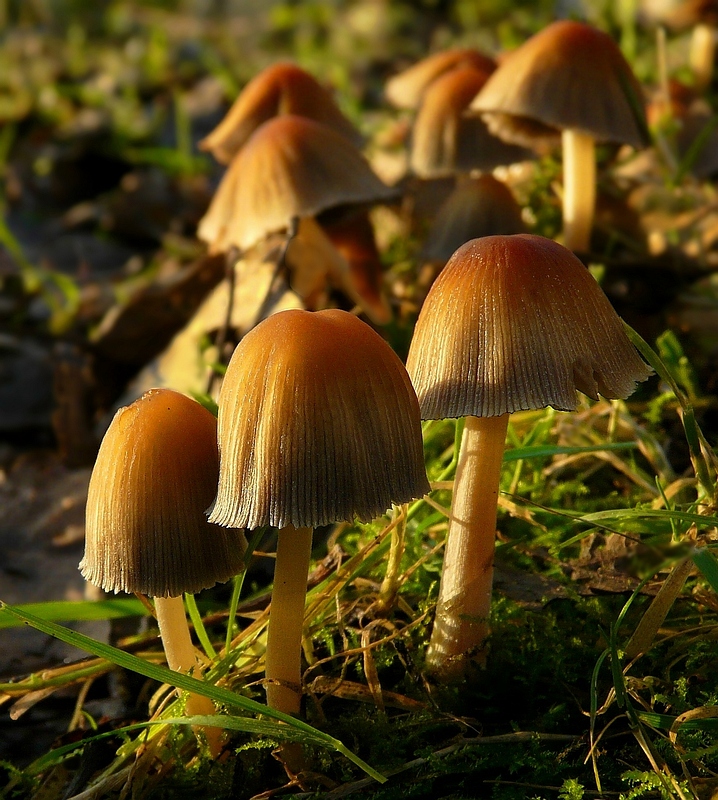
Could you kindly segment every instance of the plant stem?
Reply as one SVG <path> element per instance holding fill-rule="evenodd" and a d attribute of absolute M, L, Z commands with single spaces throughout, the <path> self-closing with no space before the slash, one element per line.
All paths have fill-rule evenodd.
<path fill-rule="evenodd" d="M 399 588 L 399 582 L 401 562 L 405 549 L 405 542 L 407 505 L 404 505 L 401 509 L 395 508 L 395 524 L 392 530 L 390 549 L 387 561 L 385 576 L 380 589 L 378 601 L 379 612 L 388 613 L 392 606 Z"/>
<path fill-rule="evenodd" d="M 270 707 L 290 714 L 298 714 L 300 710 L 301 692 L 301 642 L 312 539 L 312 529 L 287 527 L 279 531 L 274 581 L 267 637 L 267 648 L 265 660 L 267 702 Z"/>
<path fill-rule="evenodd" d="M 595 143 L 592 136 L 575 130 L 567 129 L 562 132 L 563 164 L 563 225 L 564 245 L 572 251 L 583 252 L 589 251 L 591 234 L 595 209 L 596 182 Z"/>
<path fill-rule="evenodd" d="M 180 673 L 200 676 L 200 667 L 195 655 L 185 614 L 183 599 L 180 597 L 154 598 L 155 609 L 161 637 L 169 668 Z M 186 715 L 191 716 L 199 715 L 210 716 L 217 712 L 211 699 L 188 692 L 186 702 Z M 211 753 L 215 758 L 221 752 L 223 733 L 220 728 L 202 727 L 201 731 L 206 738 Z"/>
<path fill-rule="evenodd" d="M 427 666 L 430 671 L 449 679 L 460 679 L 466 666 L 466 654 L 472 650 L 471 657 L 481 664 L 485 661 L 486 653 L 482 646 L 488 634 L 488 621 L 491 599 L 496 518 L 501 467 L 507 431 L 509 414 L 496 417 L 466 417 L 458 463 L 439 595 L 434 626 L 427 655 Z"/>

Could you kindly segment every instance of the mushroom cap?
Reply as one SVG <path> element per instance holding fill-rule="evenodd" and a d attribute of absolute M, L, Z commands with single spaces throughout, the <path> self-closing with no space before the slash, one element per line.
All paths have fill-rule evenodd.
<path fill-rule="evenodd" d="M 489 173 L 462 181 L 441 206 L 429 231 L 421 255 L 424 260 L 446 263 L 459 247 L 471 239 L 500 234 L 513 234 L 525 232 L 526 226 L 523 221 L 521 208 L 508 187 Z"/>
<path fill-rule="evenodd" d="M 199 149 L 210 152 L 221 163 L 228 164 L 259 126 L 271 118 L 285 114 L 291 114 L 306 117 L 325 124 L 346 138 L 357 147 L 363 146 L 363 138 L 350 121 L 343 115 L 329 92 L 311 74 L 290 62 L 280 62 L 264 69 L 248 82 L 218 126 L 199 143 Z"/>
<path fill-rule="evenodd" d="M 467 116 L 463 113 L 486 82 L 490 73 L 468 66 L 461 66 L 443 74 L 430 84 L 423 95 L 420 108 L 413 126 L 410 157 L 410 165 L 415 174 L 423 178 L 434 178 L 474 170 L 489 170 L 499 165 L 512 163 L 532 157 L 528 152 L 517 146 L 508 144 L 490 133 L 483 120 L 476 116 Z"/>
<path fill-rule="evenodd" d="M 474 49 L 458 48 L 436 53 L 429 56 L 389 79 L 385 88 L 385 95 L 388 101 L 397 108 L 414 109 L 418 107 L 428 86 L 440 76 L 458 67 L 471 66 L 483 72 L 490 73 L 497 67 L 494 60 Z"/>
<path fill-rule="evenodd" d="M 574 129 L 589 135 L 601 142 L 625 143 L 640 149 L 648 143 L 642 90 L 628 63 L 611 37 L 590 25 L 574 21 L 560 20 L 549 25 L 507 56 L 500 66 L 491 76 L 470 106 L 471 111 L 481 112 L 491 132 L 507 141 L 528 146 L 538 143 L 555 143 L 561 130 Z"/>
<path fill-rule="evenodd" d="M 664 24 L 673 30 L 678 31 L 688 29 L 700 24 L 704 24 L 715 27 L 718 23 L 718 0 L 643 0 L 639 5 L 639 16 L 645 20 L 649 20 L 659 24 Z"/>
<path fill-rule="evenodd" d="M 526 233 L 509 236 L 490 236 L 468 242 L 455 253 L 431 287 L 419 316 L 406 364 L 419 398 L 423 418 L 491 417 L 516 411 L 551 406 L 560 410 L 573 410 L 578 406 L 577 389 L 591 397 L 624 398 L 634 391 L 636 383 L 652 374 L 629 341 L 621 321 L 589 271 L 569 250 L 549 239 Z"/>
<path fill-rule="evenodd" d="M 224 525 L 252 528 L 267 524 L 277 527 L 313 527 L 356 518 L 365 521 L 375 519 L 394 503 L 404 503 L 429 491 L 424 465 L 418 402 L 403 364 L 383 339 L 365 323 L 345 311 L 333 310 L 313 312 L 294 310 L 274 314 L 248 333 L 236 348 L 226 372 L 219 399 L 220 489 L 209 520 Z"/>
<path fill-rule="evenodd" d="M 80 569 L 85 579 L 107 591 L 137 592 L 155 597 L 178 596 L 185 592 L 193 593 L 228 579 L 243 570 L 243 554 L 246 544 L 242 531 L 221 528 L 207 522 L 205 513 L 215 494 L 219 468 L 215 417 L 195 400 L 168 389 L 151 389 L 130 405 L 117 411 L 102 441 L 89 484 L 86 517 L 86 546 Z"/>
<path fill-rule="evenodd" d="M 269 234 L 287 228 L 293 219 L 316 215 L 327 209 L 341 205 L 380 202 L 394 198 L 395 191 L 380 181 L 361 154 L 346 138 L 319 122 L 295 115 L 285 115 L 271 119 L 260 126 L 230 164 L 197 231 L 199 238 L 208 243 L 212 252 L 222 252 L 234 245 L 242 250 L 248 249 Z"/>

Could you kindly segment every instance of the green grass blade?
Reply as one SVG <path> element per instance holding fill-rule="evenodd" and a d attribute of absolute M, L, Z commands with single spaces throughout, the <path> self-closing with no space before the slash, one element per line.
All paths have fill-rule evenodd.
<path fill-rule="evenodd" d="M 710 585 L 714 592 L 718 593 L 718 561 L 711 551 L 705 547 L 694 550 L 692 557 L 693 562 L 698 568 Z"/>
<path fill-rule="evenodd" d="M 217 654 L 209 638 L 196 602 L 194 595 L 185 593 L 185 603 L 196 634 L 207 656 L 210 660 L 214 660 Z"/>
<path fill-rule="evenodd" d="M 617 451 L 635 449 L 639 446 L 636 442 L 610 442 L 610 443 L 582 446 L 566 446 L 534 445 L 510 449 L 504 452 L 503 462 L 507 462 L 525 459 L 547 457 L 558 455 L 569 455 L 608 451 Z"/>
<path fill-rule="evenodd" d="M 103 620 L 137 616 L 148 616 L 147 610 L 141 602 L 134 598 L 125 598 L 109 599 L 98 601 L 58 601 L 18 605 L 14 608 L 47 621 L 58 622 Z M 0 607 L 0 629 L 22 626 L 23 621 Z"/>
<path fill-rule="evenodd" d="M 35 628 L 71 645 L 156 681 L 172 685 L 185 691 L 203 695 L 218 703 L 241 709 L 253 714 L 263 715 L 286 724 L 296 732 L 297 738 L 333 749 L 342 754 L 377 781 L 383 782 L 387 779 L 354 754 L 340 741 L 287 714 L 277 711 L 225 688 L 219 687 L 158 665 L 152 664 L 128 653 L 56 624 L 45 620 L 0 601 L 0 608 Z M 281 726 L 277 726 L 276 735 L 280 736 Z"/>

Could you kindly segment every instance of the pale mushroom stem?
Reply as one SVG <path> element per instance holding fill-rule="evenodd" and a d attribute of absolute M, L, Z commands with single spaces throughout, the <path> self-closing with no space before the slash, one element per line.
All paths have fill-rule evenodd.
<path fill-rule="evenodd" d="M 489 632 L 488 620 L 490 609 L 499 485 L 509 414 L 482 418 L 468 416 L 466 420 L 459 453 L 437 610 L 427 656 L 427 668 L 444 679 L 456 680 L 463 675 L 469 658 L 481 664 L 485 663 L 486 653 L 482 646 Z"/>
<path fill-rule="evenodd" d="M 182 597 L 153 598 L 162 642 L 169 668 L 174 671 L 199 677 L 200 669 L 191 639 Z M 196 715 L 207 716 L 215 715 L 216 711 L 213 701 L 202 695 L 187 693 L 185 708 L 188 716 Z M 197 726 L 196 730 L 201 731 L 205 737 L 212 756 L 217 757 L 222 750 L 223 732 L 221 728 Z"/>
<path fill-rule="evenodd" d="M 267 637 L 267 648 L 265 658 L 265 667 L 267 703 L 269 707 L 290 714 L 300 713 L 301 691 L 301 641 L 312 540 L 312 528 L 294 528 L 290 526 L 279 531 L 278 536 L 274 581 Z"/>
<path fill-rule="evenodd" d="M 712 80 L 716 45 L 715 40 L 716 32 L 713 26 L 703 23 L 695 25 L 692 33 L 689 57 L 689 61 L 694 77 L 694 87 L 701 93 L 708 89 Z"/>
<path fill-rule="evenodd" d="M 595 142 L 592 136 L 575 130 L 567 129 L 562 132 L 563 170 L 564 179 L 563 194 L 563 222 L 564 245 L 572 251 L 587 252 L 590 248 L 590 240 L 595 210 L 596 184 Z"/>

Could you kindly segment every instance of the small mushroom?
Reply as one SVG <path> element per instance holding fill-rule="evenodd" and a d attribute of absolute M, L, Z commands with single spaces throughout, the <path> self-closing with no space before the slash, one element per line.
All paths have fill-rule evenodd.
<path fill-rule="evenodd" d="M 408 109 L 418 108 L 426 90 L 435 80 L 451 71 L 462 67 L 471 66 L 485 73 L 491 72 L 497 67 L 493 59 L 476 50 L 467 48 L 456 48 L 432 54 L 394 76 L 386 83 L 385 94 L 388 101 L 397 108 Z"/>
<path fill-rule="evenodd" d="M 406 370 L 398 357 L 373 329 L 349 313 L 337 310 L 313 312 L 294 310 L 274 314 L 248 333 L 236 348 L 227 370 L 219 400 L 220 482 L 210 520 L 221 525 L 252 529 L 266 524 L 278 528 L 277 556 L 266 649 L 267 702 L 272 707 L 288 713 L 299 713 L 301 693 L 301 636 L 313 528 L 345 520 L 371 521 L 391 506 L 424 495 L 429 489 L 424 466 L 418 403 Z"/>
<path fill-rule="evenodd" d="M 317 215 L 321 212 L 337 206 L 380 202 L 395 198 L 395 191 L 380 181 L 356 147 L 343 136 L 320 122 L 296 115 L 283 115 L 265 122 L 258 128 L 232 161 L 219 186 L 207 212 L 198 225 L 198 237 L 210 245 L 211 252 L 226 252 L 233 246 L 242 251 L 252 247 L 271 233 L 288 229 L 294 220 Z"/>
<path fill-rule="evenodd" d="M 438 604 L 427 659 L 428 668 L 445 679 L 463 676 L 469 658 L 484 663 L 491 595 L 495 531 L 500 473 L 509 416 L 514 411 L 552 406 L 563 411 L 577 408 L 577 389 L 590 397 L 625 398 L 652 372 L 632 346 L 615 311 L 587 269 L 570 251 L 549 239 L 526 233 L 509 236 L 490 236 L 468 242 L 455 253 L 430 289 L 417 322 L 407 363 L 424 419 L 467 417 L 457 467 Z"/>
<path fill-rule="evenodd" d="M 199 663 L 196 659 L 183 606 L 182 593 L 194 593 L 229 579 L 243 569 L 243 553 L 247 543 L 242 532 L 208 524 L 205 513 L 214 496 L 219 469 L 215 416 L 194 400 L 169 389 L 152 389 L 130 405 L 117 411 L 104 437 L 90 478 L 86 514 L 86 546 L 80 569 L 86 580 L 108 592 L 139 593 L 153 597 L 160 633 L 170 670 L 199 674 Z M 208 715 L 215 713 L 212 701 L 200 695 L 187 694 L 186 713 Z M 203 729 L 213 754 L 221 748 L 220 729 Z"/>
<path fill-rule="evenodd" d="M 356 147 L 362 147 L 363 138 L 353 125 L 342 113 L 329 92 L 311 74 L 289 62 L 281 62 L 265 68 L 245 86 L 220 124 L 199 143 L 200 150 L 210 151 L 220 163 L 229 164 L 259 126 L 273 117 L 286 114 L 306 117 L 326 125 L 345 137 Z"/>
<path fill-rule="evenodd" d="M 481 117 L 463 114 L 491 74 L 471 66 L 463 66 L 452 70 L 440 76 L 426 88 L 412 129 L 410 155 L 410 165 L 414 174 L 423 179 L 438 178 L 479 170 L 490 170 L 496 167 L 533 158 L 532 152 L 504 141 L 490 132 Z"/>

